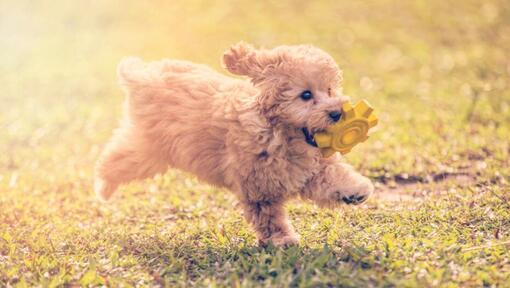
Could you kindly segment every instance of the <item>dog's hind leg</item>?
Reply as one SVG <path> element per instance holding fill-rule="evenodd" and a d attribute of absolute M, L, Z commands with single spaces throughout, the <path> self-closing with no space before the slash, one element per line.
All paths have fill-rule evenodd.
<path fill-rule="evenodd" d="M 154 176 L 155 174 L 164 172 L 168 167 L 164 156 L 156 148 L 152 142 L 152 144 L 142 136 L 135 135 L 122 130 L 116 133 L 107 145 L 96 165 L 94 189 L 96 193 L 101 199 L 106 200 L 110 198 L 119 185 L 129 182 L 133 180 L 142 179 Z"/>

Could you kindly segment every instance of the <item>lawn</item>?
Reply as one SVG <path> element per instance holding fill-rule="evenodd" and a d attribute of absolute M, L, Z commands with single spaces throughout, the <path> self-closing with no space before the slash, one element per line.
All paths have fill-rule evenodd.
<path fill-rule="evenodd" d="M 299 287 L 436 286 L 455 287 L 510 286 L 510 2 L 506 0 L 426 1 L 238 1 L 48 1 L 0 1 L 0 214 L 0 286 L 28 287 L 33 286 L 244 286 Z M 378 190 L 372 198 L 361 206 L 322 211 L 310 203 L 292 202 L 288 205 L 291 221 L 302 236 L 300 246 L 286 248 L 258 247 L 254 235 L 236 206 L 236 199 L 229 192 L 198 182 L 192 175 L 173 170 L 152 180 L 125 185 L 110 203 L 99 203 L 92 191 L 92 170 L 99 153 L 119 121 L 123 96 L 116 80 L 116 65 L 122 57 L 134 55 L 150 60 L 165 58 L 189 59 L 221 69 L 219 60 L 224 50 L 241 39 L 267 48 L 281 44 L 311 43 L 329 52 L 344 71 L 344 92 L 354 99 L 367 99 L 376 109 L 380 122 L 368 141 L 354 149 L 345 159 L 374 181 Z"/>

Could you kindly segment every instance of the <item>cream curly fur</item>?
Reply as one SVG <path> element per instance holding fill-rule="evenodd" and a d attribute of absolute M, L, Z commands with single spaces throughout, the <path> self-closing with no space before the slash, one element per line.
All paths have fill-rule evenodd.
<path fill-rule="evenodd" d="M 135 58 L 123 60 L 118 69 L 120 81 L 126 92 L 125 117 L 104 150 L 96 166 L 95 191 L 101 198 L 108 199 L 119 185 L 165 172 L 170 167 L 194 173 L 201 180 L 233 191 L 241 201 L 246 219 L 254 228 L 261 243 L 266 244 L 270 242 L 277 246 L 296 244 L 300 240 L 286 217 L 283 205 L 290 198 L 298 197 L 311 200 L 321 206 L 332 207 L 344 202 L 357 204 L 365 200 L 373 190 L 371 182 L 340 161 L 339 156 L 323 159 L 318 149 L 306 142 L 301 128 L 306 127 L 313 133 L 324 129 L 333 122 L 328 115 L 331 111 L 338 110 L 347 98 L 340 95 L 341 72 L 332 58 L 320 49 L 308 45 L 292 46 L 280 46 L 273 49 L 257 49 L 245 43 L 238 43 L 225 52 L 223 59 L 224 67 L 233 74 L 247 76 L 251 81 L 236 79 L 225 76 L 206 66 L 183 61 L 169 60 L 147 63 Z M 313 92 L 313 99 L 305 102 L 300 96 L 305 89 Z"/>

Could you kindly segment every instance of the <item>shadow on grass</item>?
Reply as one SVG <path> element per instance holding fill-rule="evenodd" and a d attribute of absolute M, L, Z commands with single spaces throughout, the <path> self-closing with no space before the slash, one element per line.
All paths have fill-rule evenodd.
<path fill-rule="evenodd" d="M 266 247 L 247 245 L 242 241 L 224 245 L 209 242 L 204 236 L 197 239 L 172 239 L 150 238 L 143 239 L 135 237 L 126 238 L 121 254 L 134 256 L 138 261 L 137 266 L 151 274 L 155 282 L 161 284 L 194 283 L 221 283 L 225 284 L 242 283 L 263 284 L 292 286 L 309 285 L 315 286 L 321 284 L 328 286 L 356 286 L 369 281 L 370 271 L 374 264 L 374 259 L 367 250 L 362 247 L 334 247 L 326 245 L 321 248 L 313 248 L 298 246 L 294 246 L 286 248 Z"/>

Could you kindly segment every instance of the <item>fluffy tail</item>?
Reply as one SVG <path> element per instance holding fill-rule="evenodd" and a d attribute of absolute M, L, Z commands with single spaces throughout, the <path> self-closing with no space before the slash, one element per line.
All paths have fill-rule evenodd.
<path fill-rule="evenodd" d="M 157 143 L 163 142 L 157 137 L 162 137 L 164 131 L 175 122 L 171 113 L 162 114 L 161 111 L 179 111 L 174 109 L 176 97 L 188 97 L 187 94 L 177 93 L 170 98 L 166 92 L 150 88 L 168 87 L 172 81 L 180 79 L 179 73 L 189 71 L 195 67 L 188 62 L 167 60 L 147 63 L 138 58 L 126 58 L 118 65 L 118 75 L 119 81 L 126 91 L 127 97 L 125 112 L 127 116 L 121 123 L 120 127 L 106 146 L 96 165 L 94 189 L 99 198 L 106 200 L 112 196 L 118 186 L 135 180 L 147 178 L 166 170 L 167 166 L 165 157 L 161 157 L 161 148 Z M 150 130 L 152 136 L 145 132 Z"/>
<path fill-rule="evenodd" d="M 154 83 L 154 73 L 150 73 L 151 67 L 139 58 L 133 57 L 129 57 L 124 59 L 119 63 L 117 71 L 119 82 L 122 86 L 128 86 L 145 83 Z"/>

